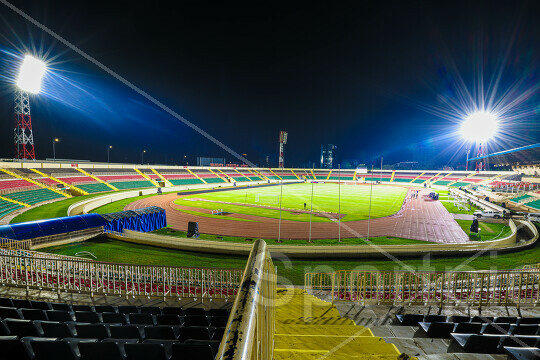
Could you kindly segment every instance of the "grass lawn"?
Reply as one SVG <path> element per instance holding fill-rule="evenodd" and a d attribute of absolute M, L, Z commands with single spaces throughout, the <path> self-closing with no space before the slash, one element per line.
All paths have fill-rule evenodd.
<path fill-rule="evenodd" d="M 99 207 L 89 212 L 92 213 L 103 214 L 123 211 L 125 206 L 135 201 L 153 196 L 157 196 L 157 194 L 149 194 L 151 195 L 146 195 L 134 197 L 113 202 Z"/>
<path fill-rule="evenodd" d="M 473 214 L 474 212 L 475 211 L 479 209 L 476 205 L 472 204 L 467 204 L 466 206 L 472 210 L 463 210 L 454 205 L 453 201 L 452 200 L 450 201 L 441 201 L 441 204 L 446 208 L 449 213 L 464 214 Z"/>
<path fill-rule="evenodd" d="M 372 259 L 368 258 L 351 260 L 333 259 L 288 259 L 282 256 L 273 260 L 278 269 L 278 283 L 283 284 L 290 284 L 303 285 L 304 272 L 323 272 L 339 270 L 349 270 L 382 271 L 407 269 L 439 271 L 446 270 L 471 271 L 483 269 L 507 269 L 520 268 L 526 264 L 531 264 L 539 262 L 540 256 L 540 245 L 537 244 L 534 248 L 518 252 L 491 256 L 490 252 L 474 258 L 460 257 L 429 258 L 429 256 L 413 258 L 401 258 L 398 263 L 385 259 Z M 67 255 L 73 255 L 81 251 L 88 251 L 94 254 L 100 261 L 163 265 L 238 268 L 244 268 L 247 257 L 217 255 L 173 250 L 122 242 L 116 240 L 100 239 L 44 249 L 42 251 Z"/>
<path fill-rule="evenodd" d="M 341 243 L 336 239 L 321 239 L 313 240 L 313 243 L 309 243 L 305 240 L 297 240 L 283 239 L 279 245 L 295 245 L 302 246 L 325 245 L 371 245 L 369 244 L 382 245 L 425 244 L 428 242 L 419 240 L 399 238 L 389 237 L 373 237 L 368 242 L 361 238 L 345 238 L 341 239 Z M 224 242 L 249 243 L 247 242 L 245 237 L 222 236 L 218 235 L 200 234 L 200 239 Z M 185 238 L 187 232 L 175 230 L 170 228 L 164 228 L 157 230 L 151 232 L 155 234 Z M 275 241 L 275 239 L 266 240 L 269 245 L 273 244 L 278 245 Z"/>
<path fill-rule="evenodd" d="M 206 201 L 188 200 L 192 199 L 204 199 L 214 201 L 218 201 L 274 207 L 279 207 L 280 191 L 284 191 L 281 197 L 283 210 L 281 214 L 283 220 L 310 221 L 310 214 L 291 214 L 290 210 L 304 210 L 304 203 L 307 209 L 311 209 L 312 184 L 294 184 L 290 185 L 259 188 L 244 188 L 230 191 L 193 195 L 174 201 L 180 205 L 209 209 L 223 209 L 224 211 L 271 218 L 279 218 L 279 210 L 243 206 Z M 342 221 L 349 221 L 364 220 L 368 218 L 370 210 L 370 186 L 347 185 L 325 184 L 313 184 L 313 210 L 317 212 L 328 212 L 346 214 Z M 371 207 L 371 218 L 377 218 L 391 215 L 397 212 L 401 207 L 408 189 L 401 187 L 380 185 L 372 186 Z M 313 216 L 311 221 L 324 222 L 332 222 L 324 217 Z"/>
<path fill-rule="evenodd" d="M 103 193 L 98 193 L 82 196 L 76 196 L 62 200 L 47 204 L 31 208 L 23 213 L 18 215 L 9 222 L 11 223 L 15 223 L 60 217 L 67 216 L 67 211 L 70 206 L 75 203 L 83 200 L 98 196 L 103 195 Z"/>
<path fill-rule="evenodd" d="M 502 224 L 496 223 L 479 222 L 479 226 L 481 230 L 479 234 L 471 233 L 470 228 L 472 221 L 470 220 L 455 220 L 461 227 L 471 240 L 481 241 L 485 241 L 499 239 L 507 237 L 511 234 L 511 229 L 507 223 Z"/>

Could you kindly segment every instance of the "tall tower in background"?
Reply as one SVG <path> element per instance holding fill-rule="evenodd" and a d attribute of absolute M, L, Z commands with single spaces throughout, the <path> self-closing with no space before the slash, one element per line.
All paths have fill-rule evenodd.
<path fill-rule="evenodd" d="M 28 93 L 18 88 L 15 91 L 15 104 L 14 108 L 15 116 L 14 141 L 15 147 L 15 154 L 17 159 L 30 159 L 35 160 L 34 142 L 32 128 L 30 108 L 29 97 Z"/>
<path fill-rule="evenodd" d="M 279 154 L 279 168 L 284 168 L 284 146 L 287 142 L 288 133 L 284 131 L 281 131 L 280 134 L 279 145 L 280 143 Z"/>
<path fill-rule="evenodd" d="M 334 154 L 334 150 L 337 149 L 337 146 L 330 144 L 324 144 L 322 145 L 321 146 L 320 167 L 321 168 L 332 169 L 333 163 Z"/>

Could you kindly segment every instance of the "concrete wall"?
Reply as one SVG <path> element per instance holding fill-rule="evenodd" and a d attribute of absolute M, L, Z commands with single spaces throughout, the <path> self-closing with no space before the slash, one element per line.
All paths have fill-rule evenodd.
<path fill-rule="evenodd" d="M 528 226 L 533 236 L 528 242 L 516 244 L 516 236 L 517 230 L 514 220 L 509 221 L 513 233 L 505 238 L 497 240 L 480 242 L 473 242 L 461 244 L 435 244 L 431 243 L 410 245 L 351 245 L 319 246 L 285 245 L 268 245 L 270 252 L 275 255 L 284 255 L 291 258 L 363 258 L 367 257 L 384 258 L 389 254 L 395 256 L 421 256 L 428 253 L 435 255 L 455 256 L 475 254 L 480 251 L 520 249 L 532 245 L 538 238 L 538 232 L 535 226 L 526 221 L 518 221 L 519 226 Z M 113 238 L 128 242 L 187 251 L 221 254 L 248 256 L 252 247 L 251 243 L 239 243 L 183 238 L 146 233 L 142 233 L 126 230 L 124 236 L 108 235 Z"/>

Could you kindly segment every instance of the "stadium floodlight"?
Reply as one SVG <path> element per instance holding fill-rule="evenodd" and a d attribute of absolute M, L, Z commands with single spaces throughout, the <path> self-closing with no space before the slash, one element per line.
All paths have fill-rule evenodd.
<path fill-rule="evenodd" d="M 461 125 L 460 132 L 461 136 L 466 140 L 480 143 L 484 143 L 496 135 L 498 128 L 498 121 L 497 116 L 490 112 L 484 111 L 478 111 L 467 116 Z"/>
<path fill-rule="evenodd" d="M 41 83 L 47 69 L 44 62 L 30 55 L 26 55 L 23 61 L 17 80 L 17 86 L 22 90 L 34 94 L 38 94 L 41 88 Z"/>

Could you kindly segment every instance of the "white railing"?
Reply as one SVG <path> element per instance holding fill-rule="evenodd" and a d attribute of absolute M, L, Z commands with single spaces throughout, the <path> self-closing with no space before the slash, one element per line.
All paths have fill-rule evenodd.
<path fill-rule="evenodd" d="M 139 297 L 152 297 L 181 299 L 190 298 L 203 300 L 208 299 L 228 299 L 234 297 L 238 289 L 242 275 L 242 270 L 238 269 L 195 268 L 184 267 L 119 264 L 91 261 L 77 258 L 47 258 L 34 253 L 30 256 L 0 253 L 0 285 L 63 292 L 73 292 L 93 295 L 113 295 Z"/>
<path fill-rule="evenodd" d="M 93 228 L 75 231 L 65 233 L 61 233 L 49 236 L 39 237 L 31 239 L 32 245 L 34 247 L 54 242 L 60 241 L 71 240 L 75 239 L 76 240 L 83 238 L 95 237 L 100 235 L 104 233 L 104 227 L 97 227 Z"/>
<path fill-rule="evenodd" d="M 7 238 L 0 238 L 0 248 L 3 249 L 19 249 L 28 250 L 32 248 L 32 241 L 30 240 L 15 240 Z"/>
<path fill-rule="evenodd" d="M 540 302 L 540 269 L 530 269 L 526 270 L 486 271 L 441 272 L 419 271 L 414 272 L 402 271 L 339 271 L 332 273 L 305 273 L 305 288 L 307 292 L 328 296 L 335 302 L 356 302 L 364 304 L 395 304 L 450 305 L 493 306 L 509 305 L 518 306 L 537 306 Z"/>

